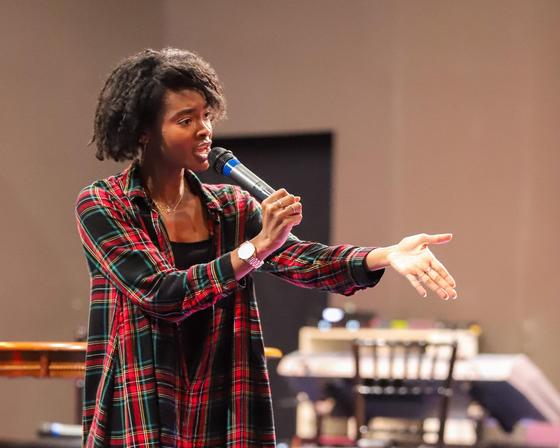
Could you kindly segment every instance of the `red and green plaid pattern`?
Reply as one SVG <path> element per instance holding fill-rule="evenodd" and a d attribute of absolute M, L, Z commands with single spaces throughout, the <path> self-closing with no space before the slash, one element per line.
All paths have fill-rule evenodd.
<path fill-rule="evenodd" d="M 258 233 L 261 225 L 260 205 L 247 193 L 235 186 L 201 184 L 194 174 L 188 172 L 185 177 L 192 189 L 200 195 L 207 210 L 216 259 L 208 263 L 195 265 L 187 270 L 177 270 L 165 228 L 141 184 L 138 164 L 134 163 L 122 173 L 94 183 L 80 192 L 76 209 L 78 226 L 91 277 L 90 309 L 83 416 L 84 447 L 254 447 L 275 446 L 273 414 L 259 313 L 250 276 L 237 283 L 228 253 Z M 292 238 L 260 268 L 299 286 L 322 289 L 347 295 L 377 284 L 383 271 L 367 272 L 362 263 L 370 249 L 346 245 L 328 246 Z M 183 321 L 190 314 L 210 307 L 212 311 L 211 325 L 194 378 L 189 378 L 184 349 Z"/>

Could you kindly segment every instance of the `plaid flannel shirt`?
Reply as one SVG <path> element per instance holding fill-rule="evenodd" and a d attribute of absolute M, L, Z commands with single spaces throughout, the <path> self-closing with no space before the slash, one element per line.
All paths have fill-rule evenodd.
<path fill-rule="evenodd" d="M 229 252 L 259 232 L 261 225 L 261 206 L 246 192 L 235 186 L 202 184 L 191 171 L 184 175 L 191 188 L 200 196 L 207 211 L 215 258 L 208 263 L 194 265 L 187 270 L 176 270 L 169 240 L 159 215 L 141 184 L 138 164 L 134 163 L 120 174 L 96 182 L 79 192 L 76 209 L 78 228 L 85 252 L 91 279 L 90 307 L 83 414 L 83 445 L 87 447 L 123 446 L 130 447 L 275 447 L 273 412 L 259 314 L 250 275 L 236 282 Z M 291 236 L 283 247 L 269 258 L 262 269 L 302 287 L 318 288 L 347 295 L 378 283 L 383 271 L 367 272 L 363 260 L 371 249 L 346 245 L 331 246 L 301 241 Z M 212 307 L 211 324 L 194 377 L 188 378 L 180 324 L 188 315 Z"/>

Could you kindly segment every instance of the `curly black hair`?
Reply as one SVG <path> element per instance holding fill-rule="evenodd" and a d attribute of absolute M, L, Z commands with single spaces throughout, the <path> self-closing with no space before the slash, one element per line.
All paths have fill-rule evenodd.
<path fill-rule="evenodd" d="M 213 68 L 204 60 L 193 52 L 171 48 L 159 50 L 147 49 L 123 60 L 112 72 L 107 79 L 99 95 L 95 114 L 93 136 L 89 144 L 97 143 L 96 157 L 100 160 L 110 158 L 116 161 L 132 160 L 141 155 L 140 138 L 145 131 L 154 127 L 162 110 L 164 93 L 168 90 L 175 91 L 186 89 L 196 90 L 204 96 L 207 103 L 213 112 L 213 121 L 225 117 L 226 104 L 222 86 Z"/>

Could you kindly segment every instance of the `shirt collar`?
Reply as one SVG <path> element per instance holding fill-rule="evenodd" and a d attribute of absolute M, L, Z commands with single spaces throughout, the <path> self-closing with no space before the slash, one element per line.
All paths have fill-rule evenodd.
<path fill-rule="evenodd" d="M 150 204 L 151 200 L 146 191 L 142 183 L 141 178 L 139 162 L 135 161 L 121 173 L 121 180 L 123 187 L 123 193 L 130 198 L 131 201 L 140 200 Z M 191 189 L 192 192 L 200 196 L 208 209 L 221 212 L 222 210 L 220 203 L 215 195 L 205 184 L 201 182 L 199 178 L 190 170 L 185 170 L 185 179 Z"/>

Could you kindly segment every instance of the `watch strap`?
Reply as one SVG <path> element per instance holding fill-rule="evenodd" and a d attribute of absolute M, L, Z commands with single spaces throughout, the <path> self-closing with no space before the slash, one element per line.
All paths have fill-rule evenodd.
<path fill-rule="evenodd" d="M 254 269 L 259 269 L 264 263 L 264 261 L 254 256 L 252 256 L 247 259 L 248 260 L 244 260 L 251 265 Z"/>

